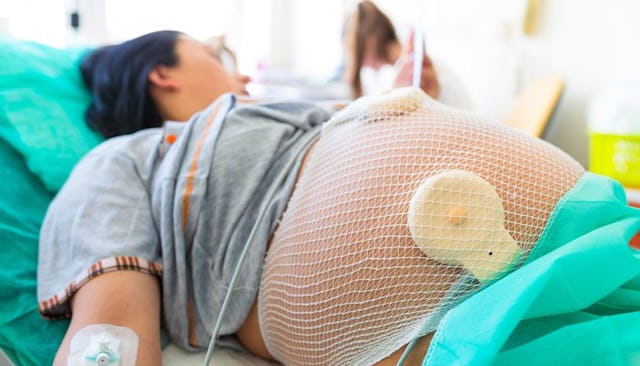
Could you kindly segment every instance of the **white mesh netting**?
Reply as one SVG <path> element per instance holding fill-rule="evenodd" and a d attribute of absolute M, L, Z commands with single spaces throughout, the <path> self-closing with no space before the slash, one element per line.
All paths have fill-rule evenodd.
<path fill-rule="evenodd" d="M 443 106 L 416 89 L 409 88 L 379 97 L 361 98 L 326 123 L 321 137 L 308 154 L 297 184 L 268 251 L 259 296 L 259 308 L 262 331 L 268 348 L 274 357 L 285 365 L 368 365 L 379 361 L 420 335 L 433 331 L 445 312 L 464 297 L 517 266 L 526 258 L 539 238 L 556 203 L 577 182 L 584 169 L 566 154 L 546 143 L 510 129 Z"/>

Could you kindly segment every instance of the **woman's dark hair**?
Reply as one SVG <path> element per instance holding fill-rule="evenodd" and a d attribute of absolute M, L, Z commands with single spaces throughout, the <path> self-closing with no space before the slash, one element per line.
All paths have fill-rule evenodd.
<path fill-rule="evenodd" d="M 80 66 L 82 77 L 92 96 L 92 101 L 85 114 L 87 124 L 107 138 L 131 133 L 148 128 L 161 126 L 163 122 L 148 91 L 148 75 L 158 65 L 175 66 L 178 61 L 174 46 L 183 33 L 168 30 L 150 33 L 120 44 L 104 46 L 93 51 L 84 58 Z"/>
<path fill-rule="evenodd" d="M 346 66 L 347 73 L 346 78 L 351 86 L 354 98 L 362 96 L 362 86 L 360 76 L 360 70 L 364 62 L 365 50 L 368 40 L 375 40 L 375 54 L 377 58 L 385 60 L 389 59 L 389 45 L 395 43 L 400 43 L 392 22 L 372 1 L 364 0 L 358 3 L 357 9 L 353 17 L 350 21 L 355 22 L 352 26 L 353 31 L 351 35 L 351 39 L 347 39 L 352 49 L 351 65 Z"/>

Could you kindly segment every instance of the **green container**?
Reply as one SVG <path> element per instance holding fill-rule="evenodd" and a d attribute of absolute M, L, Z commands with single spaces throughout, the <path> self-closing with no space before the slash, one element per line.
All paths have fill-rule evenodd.
<path fill-rule="evenodd" d="M 624 186 L 631 187 L 640 188 L 640 135 L 625 135 L 606 133 L 602 133 L 591 131 L 590 136 L 589 163 L 589 170 L 595 173 L 606 175 L 611 177 L 621 182 Z"/>

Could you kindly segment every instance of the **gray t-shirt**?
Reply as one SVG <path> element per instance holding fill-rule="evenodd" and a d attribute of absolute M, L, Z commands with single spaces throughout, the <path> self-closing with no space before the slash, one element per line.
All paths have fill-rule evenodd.
<path fill-rule="evenodd" d="M 303 155 L 318 133 L 320 124 L 330 117 L 327 111 L 310 103 L 292 102 L 239 106 L 233 96 L 226 95 L 184 124 L 171 124 L 162 129 L 152 129 L 108 140 L 90 152 L 75 168 L 65 185 L 50 205 L 41 230 L 38 276 L 38 297 L 40 310 L 47 318 L 70 315 L 69 298 L 81 286 L 93 277 L 105 272 L 127 269 L 160 275 L 162 279 L 163 322 L 172 341 L 187 349 L 206 348 L 234 270 L 251 231 L 256 228 L 255 239 L 245 261 L 220 333 L 233 334 L 244 321 L 257 294 L 266 246 L 286 205 Z M 264 220 L 257 222 L 258 215 L 264 211 Z"/>

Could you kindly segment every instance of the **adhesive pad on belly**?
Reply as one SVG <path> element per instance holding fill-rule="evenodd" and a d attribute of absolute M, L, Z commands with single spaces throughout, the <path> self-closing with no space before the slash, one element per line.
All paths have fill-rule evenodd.
<path fill-rule="evenodd" d="M 521 250 L 504 226 L 504 210 L 501 200 L 493 186 L 483 179 L 470 172 L 458 170 L 449 170 L 426 179 L 416 190 L 410 202 L 408 217 L 409 230 L 417 246 L 428 256 L 435 260 L 445 264 L 462 266 L 481 282 L 486 282 L 509 270 L 521 258 Z"/>
<path fill-rule="evenodd" d="M 370 116 L 381 115 L 379 114 L 387 115 L 391 114 L 396 115 L 401 115 L 413 112 L 421 105 L 425 96 L 424 92 L 418 88 L 412 87 L 406 87 L 402 88 L 398 88 L 378 96 L 368 105 L 368 111 Z"/>

